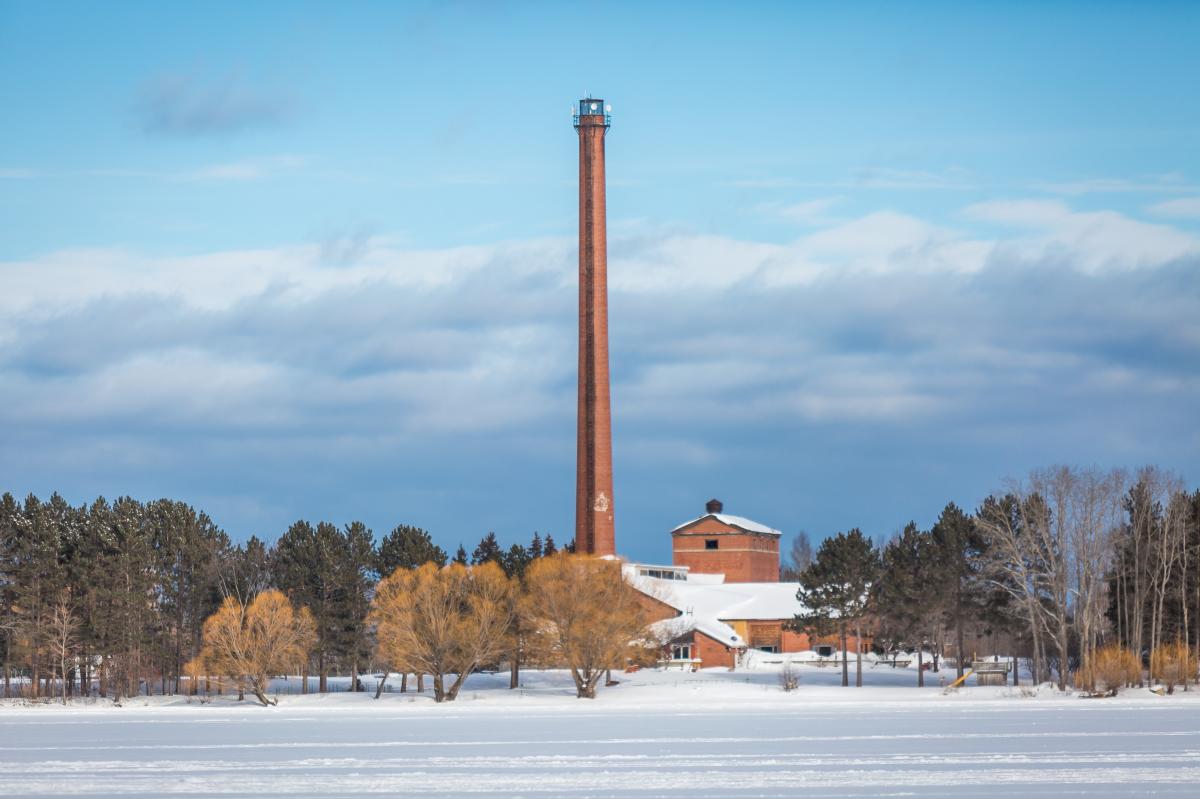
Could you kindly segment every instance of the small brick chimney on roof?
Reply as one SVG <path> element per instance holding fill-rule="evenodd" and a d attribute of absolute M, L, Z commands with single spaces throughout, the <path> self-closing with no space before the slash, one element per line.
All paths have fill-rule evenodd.
<path fill-rule="evenodd" d="M 710 514 L 720 514 L 723 510 L 723 504 L 720 500 L 713 498 L 706 503 L 706 512 Z"/>

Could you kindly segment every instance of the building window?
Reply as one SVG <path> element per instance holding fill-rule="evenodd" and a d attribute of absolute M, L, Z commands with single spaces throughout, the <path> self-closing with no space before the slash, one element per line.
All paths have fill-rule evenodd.
<path fill-rule="evenodd" d="M 686 574 L 677 570 L 661 569 L 640 569 L 639 572 L 642 576 L 658 579 L 671 580 L 686 580 Z"/>
<path fill-rule="evenodd" d="M 834 651 L 832 646 L 828 645 L 821 645 L 815 648 L 819 657 L 831 657 Z"/>
<path fill-rule="evenodd" d="M 671 658 L 674 660 L 691 660 L 691 644 L 673 644 L 671 648 Z"/>
<path fill-rule="evenodd" d="M 715 550 L 719 548 L 719 541 L 716 539 L 705 539 L 705 550 Z"/>
<path fill-rule="evenodd" d="M 770 653 L 777 653 L 780 651 L 778 645 L 764 645 L 756 648 L 760 651 Z"/>

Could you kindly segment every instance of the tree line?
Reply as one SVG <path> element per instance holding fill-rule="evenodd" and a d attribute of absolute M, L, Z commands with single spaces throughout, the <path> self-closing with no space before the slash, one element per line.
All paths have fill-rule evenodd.
<path fill-rule="evenodd" d="M 240 626 L 252 626 L 246 616 L 255 599 L 274 589 L 311 625 L 311 636 L 302 633 L 293 650 L 305 652 L 304 660 L 290 664 L 303 674 L 316 674 L 318 691 L 327 691 L 329 674 L 350 674 L 355 686 L 359 674 L 378 663 L 374 627 L 367 621 L 380 577 L 430 564 L 491 565 L 507 580 L 519 580 L 533 564 L 560 551 L 552 536 L 535 533 L 530 544 L 502 548 L 493 533 L 488 533 L 469 556 L 461 545 L 452 559 L 423 529 L 401 524 L 376 542 L 371 531 L 359 521 L 342 526 L 297 520 L 270 547 L 256 536 L 235 545 L 207 514 L 168 498 L 144 503 L 127 497 L 74 507 L 56 493 L 44 501 L 30 494 L 22 503 L 6 492 L 0 499 L 0 653 L 4 697 L 21 690 L 34 697 L 90 691 L 115 699 L 143 693 L 177 693 L 202 652 L 207 620 L 224 612 L 227 620 L 236 613 Z"/>
<path fill-rule="evenodd" d="M 934 658 L 952 647 L 959 677 L 980 639 L 1026 657 L 1035 683 L 1054 679 L 1062 690 L 1073 681 L 1079 688 L 1096 691 L 1100 671 L 1122 670 L 1133 683 L 1142 680 L 1142 666 L 1149 666 L 1149 677 L 1173 684 L 1195 678 L 1200 640 L 1200 490 L 1188 492 L 1179 478 L 1152 466 L 1130 475 L 1123 471 L 1061 466 L 1034 471 L 987 499 L 970 515 L 951 502 L 928 531 L 911 522 L 882 546 L 877 546 L 857 528 L 825 539 L 814 555 L 806 535 L 796 538 L 784 575 L 799 581 L 798 598 L 808 609 L 793 621 L 795 627 L 820 634 L 838 633 L 842 642 L 843 685 L 849 685 L 846 638 L 870 634 L 878 651 L 931 651 Z M 861 644 L 855 682 L 861 686 Z"/>
<path fill-rule="evenodd" d="M 256 537 L 237 545 L 202 512 L 168 499 L 142 503 L 126 497 L 75 507 L 56 494 L 44 502 L 31 495 L 22 502 L 0 496 L 0 640 L 5 696 L 12 696 L 14 677 L 32 696 L 93 692 L 116 699 L 140 693 L 194 691 L 201 679 L 224 676 L 265 703 L 268 677 L 283 672 L 317 676 L 316 691 L 327 691 L 330 674 L 348 674 L 355 690 L 362 672 L 381 668 L 399 672 L 403 691 L 412 673 L 420 691 L 428 674 L 437 701 L 453 700 L 471 671 L 507 662 L 514 688 L 522 664 L 567 666 L 581 697 L 594 696 L 602 672 L 656 655 L 663 642 L 649 642 L 636 594 L 621 578 L 617 562 L 582 558 L 535 533 L 529 546 L 501 547 L 493 533 L 486 535 L 469 555 L 461 544 L 452 558 L 423 529 L 399 524 L 377 543 L 366 525 L 295 522 L 270 547 Z M 1058 467 L 1033 472 L 984 500 L 972 514 L 950 502 L 927 531 L 911 522 L 880 546 L 856 528 L 827 538 L 814 552 L 806 537 L 797 538 L 784 574 L 796 578 L 804 610 L 792 626 L 842 641 L 842 684 L 849 685 L 848 639 L 856 641 L 856 684 L 862 684 L 861 641 L 870 638 L 879 652 L 916 651 L 919 660 L 953 650 L 958 674 L 981 648 L 1025 658 L 1036 682 L 1051 680 L 1092 690 L 1149 676 L 1172 685 L 1194 679 L 1200 646 L 1200 491 L 1189 492 L 1178 478 L 1152 466 L 1136 472 Z"/>

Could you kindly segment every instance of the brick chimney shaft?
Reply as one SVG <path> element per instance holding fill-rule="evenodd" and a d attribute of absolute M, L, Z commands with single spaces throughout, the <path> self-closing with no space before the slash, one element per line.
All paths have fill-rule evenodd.
<path fill-rule="evenodd" d="M 578 552 L 596 555 L 615 555 L 607 295 L 605 156 L 605 137 L 610 122 L 602 100 L 587 98 L 580 101 L 575 121 L 579 144 L 579 338 L 576 513 L 576 548 Z"/>

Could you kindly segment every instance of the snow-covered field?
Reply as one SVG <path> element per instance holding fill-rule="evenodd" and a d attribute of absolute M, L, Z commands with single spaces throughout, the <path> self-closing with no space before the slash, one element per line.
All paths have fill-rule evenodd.
<path fill-rule="evenodd" d="M 279 708 L 265 708 L 224 698 L 204 705 L 171 698 L 136 699 L 117 709 L 106 702 L 74 707 L 0 705 L 0 795 L 189 796 L 475 796 L 580 797 L 1015 796 L 1200 796 L 1200 692 L 1161 698 L 1137 689 L 1115 700 L 1087 700 L 1042 690 L 1034 697 L 1013 689 L 970 687 L 948 696 L 935 686 L 918 691 L 912 671 L 871 668 L 864 689 L 839 688 L 836 670 L 802 666 L 800 689 L 784 694 L 776 674 L 710 670 L 692 674 L 647 671 L 627 676 L 593 702 L 574 700 L 568 676 L 561 672 L 525 673 L 521 691 L 507 691 L 507 675 L 475 675 L 455 703 L 436 706 L 427 695 L 392 693 L 375 702 L 369 694 L 282 696 Z"/>

